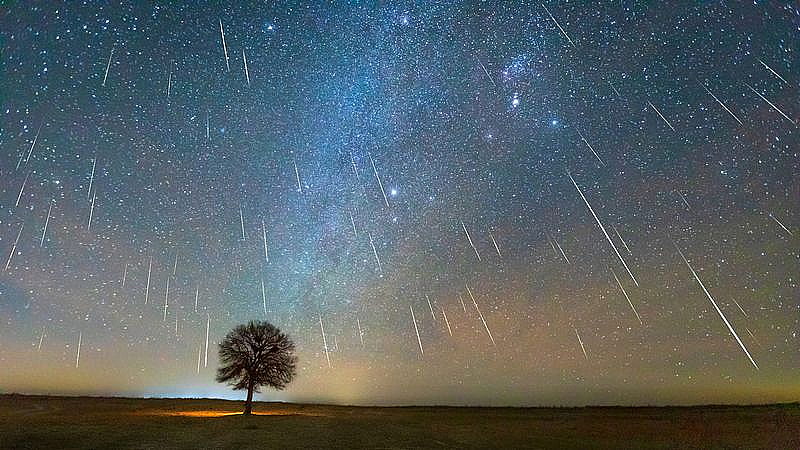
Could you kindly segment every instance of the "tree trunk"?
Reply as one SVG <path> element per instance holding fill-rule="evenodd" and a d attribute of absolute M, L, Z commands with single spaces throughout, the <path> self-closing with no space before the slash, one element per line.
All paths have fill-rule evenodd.
<path fill-rule="evenodd" d="M 248 386 L 248 392 L 246 402 L 245 404 L 244 415 L 251 415 L 252 409 L 252 402 L 254 387 L 252 383 L 251 382 Z"/>

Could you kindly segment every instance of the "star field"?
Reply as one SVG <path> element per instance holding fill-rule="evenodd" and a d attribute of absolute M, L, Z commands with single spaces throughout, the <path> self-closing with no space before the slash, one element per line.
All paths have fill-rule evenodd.
<path fill-rule="evenodd" d="M 233 326 L 251 319 L 269 320 L 296 340 L 299 358 L 297 379 L 286 391 L 261 393 L 260 399 L 346 403 L 536 405 L 767 402 L 797 400 L 800 340 L 798 98 L 800 10 L 790 2 L 706 2 L 671 8 L 640 2 L 551 2 L 478 3 L 217 3 L 6 2 L 0 9 L 0 370 L 0 390 L 9 392 L 238 397 L 214 380 L 218 343 Z"/>

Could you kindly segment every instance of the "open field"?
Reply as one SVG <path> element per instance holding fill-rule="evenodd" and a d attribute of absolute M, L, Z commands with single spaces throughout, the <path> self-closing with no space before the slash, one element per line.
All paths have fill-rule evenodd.
<path fill-rule="evenodd" d="M 3 395 L 0 399 L 0 449 L 30 448 L 67 449 L 91 448 L 158 449 L 233 448 L 597 448 L 800 448 L 800 404 L 757 406 L 729 406 L 642 408 L 612 407 L 570 408 L 345 407 L 320 405 L 255 403 L 253 417 L 240 417 L 241 402 L 212 400 L 100 398 Z"/>

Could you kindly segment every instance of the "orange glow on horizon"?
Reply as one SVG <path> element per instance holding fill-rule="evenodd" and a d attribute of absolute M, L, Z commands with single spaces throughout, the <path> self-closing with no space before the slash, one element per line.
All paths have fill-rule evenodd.
<path fill-rule="evenodd" d="M 172 416 L 185 417 L 208 418 L 243 415 L 243 411 L 228 411 L 206 410 L 184 411 L 171 411 L 155 410 L 139 413 L 145 415 Z M 290 411 L 281 411 L 274 410 L 270 411 L 253 411 L 251 415 L 258 416 L 288 416 L 293 415 L 316 416 L 323 416 L 323 414 L 309 413 Z"/>

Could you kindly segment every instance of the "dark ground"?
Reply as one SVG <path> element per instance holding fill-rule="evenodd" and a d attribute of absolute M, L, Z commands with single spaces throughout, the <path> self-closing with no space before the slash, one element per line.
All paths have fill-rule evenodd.
<path fill-rule="evenodd" d="M 374 407 L 348 407 L 317 405 L 262 403 L 253 405 L 257 416 L 223 415 L 241 411 L 242 402 L 212 400 L 96 398 L 1 395 L 0 400 L 0 449 L 156 449 L 337 448 L 717 448 L 757 448 L 800 449 L 800 404 L 753 406 L 536 408 Z"/>

